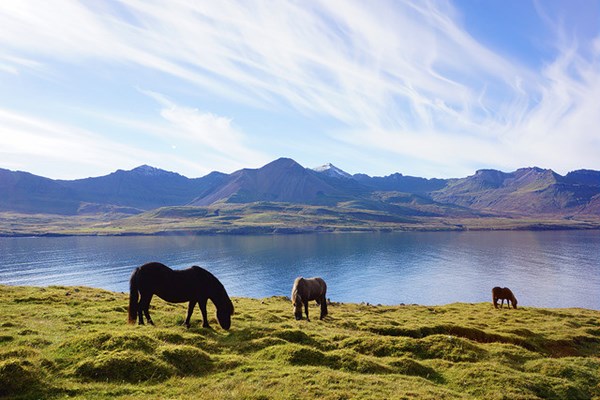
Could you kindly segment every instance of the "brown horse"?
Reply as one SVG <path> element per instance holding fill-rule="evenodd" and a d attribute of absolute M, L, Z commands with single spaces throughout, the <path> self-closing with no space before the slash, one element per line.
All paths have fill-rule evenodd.
<path fill-rule="evenodd" d="M 517 307 L 517 300 L 516 298 L 510 289 L 505 287 L 503 288 L 498 287 L 494 287 L 492 290 L 493 303 L 495 308 L 498 308 L 497 301 L 501 300 L 500 308 L 502 308 L 505 299 L 507 301 L 507 305 L 510 309 L 511 302 L 514 309 L 518 308 Z"/>
<path fill-rule="evenodd" d="M 217 309 L 217 318 L 220 325 L 223 329 L 228 330 L 231 324 L 231 316 L 234 311 L 233 305 L 224 287 L 216 277 L 204 269 L 197 266 L 193 266 L 184 270 L 174 270 L 160 263 L 152 262 L 143 265 L 135 269 L 132 274 L 130 280 L 129 322 L 134 324 L 138 316 L 140 325 L 144 324 L 143 313 L 149 324 L 154 324 L 149 314 L 149 305 L 154 294 L 167 302 L 180 303 L 189 301 L 187 317 L 184 324 L 189 328 L 191 315 L 196 304 L 198 304 L 202 314 L 204 328 L 209 328 L 206 308 L 208 299 L 214 303 Z M 138 302 L 138 293 L 140 298 Z"/>
<path fill-rule="evenodd" d="M 323 319 L 328 313 L 326 296 L 327 286 L 324 280 L 320 277 L 310 278 L 305 278 L 299 277 L 295 279 L 291 296 L 292 302 L 294 309 L 294 313 L 296 320 L 302 319 L 302 306 L 304 305 L 307 320 L 309 321 L 308 305 L 309 301 L 314 300 L 321 306 L 321 310 L 320 319 Z"/>

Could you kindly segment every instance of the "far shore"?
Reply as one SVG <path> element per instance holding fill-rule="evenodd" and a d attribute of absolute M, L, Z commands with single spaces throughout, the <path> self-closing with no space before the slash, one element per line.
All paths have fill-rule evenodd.
<path fill-rule="evenodd" d="M 332 220 L 326 221 L 311 221 L 318 223 L 309 224 L 300 224 L 288 223 L 275 220 L 277 216 L 273 216 L 269 223 L 259 223 L 247 222 L 242 218 L 238 221 L 228 223 L 199 220 L 175 219 L 157 219 L 137 217 L 111 220 L 105 220 L 97 216 L 93 216 L 27 215 L 8 213 L 0 213 L 0 237 L 54 237 L 77 236 L 151 236 L 230 235 L 287 235 L 312 234 L 369 233 L 426 232 L 507 231 L 550 231 L 573 230 L 600 230 L 600 219 L 580 219 L 550 217 L 542 219 L 522 218 L 481 218 L 459 219 L 428 218 L 402 223 L 351 221 Z"/>
<path fill-rule="evenodd" d="M 334 306 L 351 306 L 369 308 L 393 308 L 416 307 L 424 308 L 433 307 L 478 306 L 489 305 L 490 309 L 494 309 L 491 297 L 489 301 L 469 302 L 458 301 L 454 302 L 438 304 L 398 303 L 394 304 L 388 304 L 374 303 L 367 301 L 332 301 L 328 298 L 328 305 Z M 103 291 L 117 295 L 128 295 L 128 292 L 118 291 L 105 289 L 82 285 L 46 285 L 42 286 L 32 285 L 15 285 L 5 284 L 0 282 L 0 290 L 3 286 L 15 289 L 25 289 L 38 290 L 42 289 L 57 290 L 67 290 L 67 293 L 82 291 Z M 585 310 L 589 311 L 600 312 L 600 309 L 581 307 L 549 307 L 527 304 L 523 305 L 519 303 L 517 310 L 522 309 L 559 310 Z M 232 296 L 232 300 L 263 301 L 273 300 L 282 301 L 290 301 L 289 296 L 281 295 L 271 295 L 262 297 L 240 296 Z M 512 307 L 508 308 L 505 303 L 504 306 L 497 309 L 499 310 L 503 309 L 512 311 Z M 156 301 L 167 304 L 164 300 L 158 298 Z"/>

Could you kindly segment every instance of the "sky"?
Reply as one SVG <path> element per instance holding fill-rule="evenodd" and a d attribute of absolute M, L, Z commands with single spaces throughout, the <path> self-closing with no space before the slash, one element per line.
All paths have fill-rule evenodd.
<path fill-rule="evenodd" d="M 154 0 L 54 1 L 4 0 L 0 2 L 0 168 L 25 171 L 55 179 L 73 179 L 97 176 L 146 164 L 194 178 L 216 171 L 230 173 L 242 168 L 257 168 L 280 157 L 288 157 L 309 168 L 331 163 L 347 172 L 383 176 L 394 173 L 431 178 L 465 177 L 479 169 L 491 168 L 509 172 L 524 167 L 550 168 L 561 174 L 578 169 L 600 169 L 600 0 L 434 0 L 214 1 Z"/>

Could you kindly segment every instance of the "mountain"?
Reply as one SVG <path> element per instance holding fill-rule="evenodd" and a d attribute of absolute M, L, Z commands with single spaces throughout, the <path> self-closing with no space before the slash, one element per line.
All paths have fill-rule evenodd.
<path fill-rule="evenodd" d="M 373 177 L 363 174 L 356 174 L 352 177 L 358 182 L 374 190 L 381 191 L 395 191 L 399 192 L 423 194 L 433 191 L 441 189 L 447 185 L 448 181 L 443 179 L 428 179 L 403 175 L 399 173 L 395 173 L 384 177 Z"/>
<path fill-rule="evenodd" d="M 224 179 L 222 183 L 192 201 L 189 205 L 204 206 L 220 201 L 235 203 L 248 203 L 260 201 L 283 202 L 310 204 L 333 204 L 340 199 L 347 198 L 348 195 L 320 177 L 319 173 L 303 167 L 292 159 L 286 158 L 280 158 L 258 169 L 243 169 L 233 173 Z"/>
<path fill-rule="evenodd" d="M 72 180 L 53 180 L 18 171 L 0 170 L 0 211 L 11 211 L 29 213 L 43 213 L 68 215 L 112 212 L 110 213 L 133 214 L 168 205 L 183 205 L 220 183 L 226 174 L 213 173 L 199 179 L 189 179 L 178 174 L 144 165 L 129 171 L 118 170 L 106 176 Z"/>
<path fill-rule="evenodd" d="M 102 203 L 137 208 L 141 210 L 147 210 L 163 206 L 178 204 L 184 204 L 192 200 L 199 193 L 198 182 L 175 173 L 144 165 L 129 171 L 119 170 L 106 176 L 67 181 L 56 181 L 63 186 L 70 189 L 75 193 L 78 200 L 89 203 Z"/>
<path fill-rule="evenodd" d="M 4 169 L 0 169 L 0 211 L 11 211 L 29 213 L 61 214 L 64 215 L 76 214 L 80 204 L 74 191 L 56 181 L 50 179 L 37 176 L 26 172 L 17 171 L 15 172 Z"/>
<path fill-rule="evenodd" d="M 204 207 L 216 204 L 244 204 L 261 202 L 282 203 L 331 207 L 348 210 L 370 210 L 390 216 L 440 217 L 469 218 L 487 216 L 525 216 L 548 215 L 563 217 L 578 215 L 600 216 L 600 171 L 574 170 L 563 177 L 549 169 L 522 168 L 512 172 L 504 172 L 490 169 L 477 171 L 474 175 L 458 179 L 429 179 L 407 176 L 397 173 L 383 177 L 373 177 L 363 174 L 351 175 L 329 163 L 314 169 L 305 168 L 290 158 L 281 158 L 256 169 L 244 169 L 228 174 L 213 172 L 201 178 L 190 179 L 179 174 L 144 165 L 128 171 L 118 170 L 105 176 L 74 180 L 53 180 L 23 172 L 0 169 L 0 211 L 67 215 L 92 214 L 130 215 L 163 207 L 179 206 Z"/>
<path fill-rule="evenodd" d="M 454 204 L 474 209 L 505 213 L 532 214 L 530 215 L 549 214 L 579 213 L 585 209 L 595 196 L 600 195 L 600 176 L 592 172 L 576 171 L 564 177 L 550 170 L 534 167 L 518 169 L 516 172 L 506 173 L 494 170 L 479 170 L 474 175 L 464 178 L 450 181 L 447 186 L 431 193 L 431 197 L 438 202 Z"/>
<path fill-rule="evenodd" d="M 564 177 L 566 181 L 572 184 L 577 184 L 591 186 L 600 186 L 600 171 L 587 170 L 583 170 L 583 169 L 570 172 Z"/>
<path fill-rule="evenodd" d="M 313 168 L 313 170 L 319 173 L 324 176 L 332 178 L 345 179 L 352 179 L 352 175 L 336 167 L 332 163 L 328 163 L 321 166 Z"/>
<path fill-rule="evenodd" d="M 319 167 L 313 168 L 312 171 L 316 172 L 321 179 L 345 194 L 353 199 L 368 197 L 373 190 L 359 182 L 350 174 L 336 167 L 330 162 Z"/>

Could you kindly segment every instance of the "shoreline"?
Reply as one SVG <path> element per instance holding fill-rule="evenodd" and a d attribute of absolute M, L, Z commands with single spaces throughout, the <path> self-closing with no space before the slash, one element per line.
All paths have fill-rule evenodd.
<path fill-rule="evenodd" d="M 492 301 L 468 302 L 458 301 L 440 304 L 430 304 L 404 303 L 390 304 L 372 303 L 363 301 L 359 302 L 345 301 L 332 301 L 328 298 L 328 305 L 335 306 L 349 306 L 368 309 L 385 308 L 398 309 L 407 307 L 434 308 L 439 308 L 461 306 L 480 306 L 488 304 L 490 307 L 490 311 L 493 307 Z M 123 295 L 128 296 L 129 292 L 116 291 L 102 288 L 83 285 L 47 285 L 43 286 L 29 285 L 13 285 L 0 282 L 0 288 L 5 287 L 16 289 L 66 290 L 70 292 L 89 291 L 103 291 L 115 295 Z M 574 306 L 568 307 L 547 307 L 531 305 L 519 305 L 516 311 L 521 310 L 579 310 L 596 312 L 600 312 L 600 309 Z M 241 296 L 231 296 L 231 300 L 244 301 L 244 300 L 266 302 L 270 300 L 283 301 L 291 302 L 289 296 L 283 295 L 273 295 L 261 297 Z M 171 303 L 158 298 L 158 301 L 167 304 L 187 304 L 187 302 L 179 303 Z M 498 308 L 499 311 L 503 310 L 512 311 L 514 310 L 505 306 L 502 308 Z"/>
<path fill-rule="evenodd" d="M 419 216 L 401 217 L 389 215 L 385 213 L 353 212 L 343 209 L 333 209 L 326 213 L 319 209 L 285 209 L 273 211 L 237 209 L 198 216 L 195 209 L 181 208 L 165 208 L 151 211 L 133 216 L 114 214 L 64 215 L 50 214 L 27 214 L 7 212 L 0 212 L 0 237 L 119 236 L 255 235 L 283 235 L 345 233 L 432 232 L 496 231 L 589 230 L 600 230 L 600 216 L 546 215 L 521 215 L 517 214 L 466 216 Z"/>
<path fill-rule="evenodd" d="M 457 225 L 449 226 L 421 227 L 401 227 L 395 228 L 389 227 L 353 228 L 321 227 L 310 228 L 294 227 L 268 227 L 242 226 L 229 229 L 219 229 L 215 228 L 201 229 L 190 228 L 186 229 L 169 229 L 146 232 L 142 231 L 98 231 L 94 232 L 73 230 L 42 232 L 31 231 L 13 232 L 0 232 L 0 238 L 45 237 L 49 238 L 56 237 L 115 237 L 170 236 L 255 236 L 333 234 L 388 233 L 417 232 L 459 232 L 528 231 L 534 232 L 545 231 L 585 231 L 600 230 L 600 224 L 571 224 L 564 225 L 556 223 L 549 223 L 539 222 L 537 223 L 528 223 L 521 225 L 516 224 L 512 226 L 461 226 Z"/>

